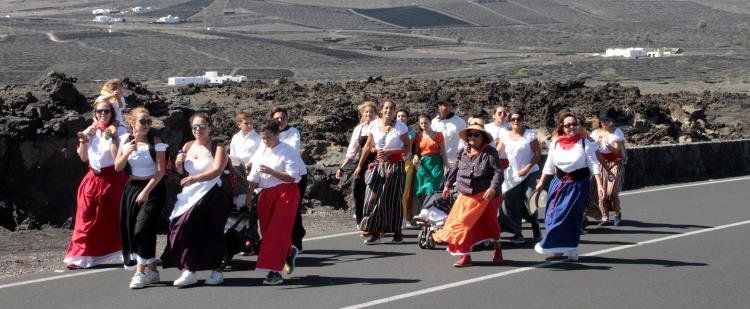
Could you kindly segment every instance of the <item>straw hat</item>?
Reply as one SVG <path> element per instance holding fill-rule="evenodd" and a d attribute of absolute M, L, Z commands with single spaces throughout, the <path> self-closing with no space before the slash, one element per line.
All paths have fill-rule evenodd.
<path fill-rule="evenodd" d="M 546 203 L 548 195 L 546 190 L 535 190 L 529 198 L 527 204 L 528 209 L 530 214 L 532 214 L 538 210 L 538 209 L 546 207 Z"/>
<path fill-rule="evenodd" d="M 493 140 L 492 136 L 484 129 L 484 121 L 479 118 L 470 117 L 467 122 L 467 127 L 459 132 L 459 135 L 462 140 L 467 141 L 467 132 L 470 130 L 478 131 L 483 133 L 485 138 L 485 142 L 489 143 Z"/>

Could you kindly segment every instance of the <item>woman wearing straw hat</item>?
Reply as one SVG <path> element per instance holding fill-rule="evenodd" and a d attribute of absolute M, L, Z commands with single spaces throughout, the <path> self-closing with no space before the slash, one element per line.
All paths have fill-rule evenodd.
<path fill-rule="evenodd" d="M 564 112 L 558 117 L 556 134 L 558 138 L 550 147 L 542 175 L 536 186 L 536 190 L 541 190 L 548 179 L 552 176 L 552 181 L 550 186 L 545 219 L 546 227 L 546 236 L 534 247 L 539 254 L 554 254 L 554 258 L 561 258 L 563 254 L 567 254 L 569 260 L 578 261 L 578 245 L 580 240 L 582 219 L 588 202 L 588 194 L 591 183 L 590 175 L 595 175 L 595 182 L 599 192 L 603 191 L 600 173 L 600 165 L 597 159 L 597 145 L 581 135 L 579 122 L 572 112 Z"/>
<path fill-rule="evenodd" d="M 451 187 L 455 185 L 460 194 L 454 204 L 443 228 L 435 233 L 433 237 L 436 242 L 449 244 L 447 250 L 453 255 L 461 256 L 459 260 L 452 265 L 456 267 L 466 267 L 472 265 L 470 253 L 474 245 L 489 240 L 494 242 L 494 249 L 492 261 L 497 263 L 503 260 L 499 241 L 500 231 L 497 215 L 501 197 L 501 185 L 503 181 L 503 175 L 497 150 L 488 144 L 492 141 L 492 136 L 485 130 L 483 120 L 476 118 L 469 118 L 468 127 L 460 131 L 460 138 L 466 142 L 466 148 L 457 159 L 457 163 L 450 168 L 442 194 L 444 198 L 449 198 Z"/>
<path fill-rule="evenodd" d="M 519 109 L 511 109 L 508 114 L 511 127 L 505 138 L 497 141 L 498 152 L 506 154 L 510 166 L 504 170 L 504 180 L 502 188 L 504 202 L 500 216 L 500 222 L 504 231 L 514 234 L 512 243 L 526 243 L 522 231 L 521 219 L 526 219 L 532 226 L 534 240 L 538 241 L 541 234 L 536 212 L 530 212 L 527 204 L 528 198 L 534 190 L 539 172 L 538 162 L 541 156 L 541 148 L 535 132 L 524 125 L 524 113 Z"/>

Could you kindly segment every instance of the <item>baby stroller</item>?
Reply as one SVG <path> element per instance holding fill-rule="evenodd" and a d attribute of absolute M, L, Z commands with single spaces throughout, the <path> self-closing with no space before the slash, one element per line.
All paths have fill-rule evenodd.
<path fill-rule="evenodd" d="M 450 199 L 444 199 L 441 193 L 437 192 L 426 197 L 421 212 L 413 218 L 421 226 L 421 230 L 418 235 L 418 244 L 421 249 L 436 249 L 436 244 L 432 236 L 434 232 L 442 228 L 447 218 L 455 198 L 452 195 Z"/>
<path fill-rule="evenodd" d="M 239 209 L 233 209 L 226 223 L 224 232 L 226 245 L 223 267 L 230 266 L 233 256 L 241 252 L 250 255 L 258 251 L 260 239 L 257 230 L 257 221 L 256 216 L 251 213 L 252 210 L 248 207 L 243 207 Z"/>

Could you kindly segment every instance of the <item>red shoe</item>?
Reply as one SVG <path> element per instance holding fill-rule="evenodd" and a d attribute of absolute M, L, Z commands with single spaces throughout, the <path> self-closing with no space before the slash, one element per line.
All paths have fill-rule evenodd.
<path fill-rule="evenodd" d="M 496 242 L 494 246 L 494 251 L 492 257 L 492 262 L 495 263 L 500 263 L 503 261 L 503 257 L 501 248 L 499 242 Z"/>
<path fill-rule="evenodd" d="M 467 254 L 462 256 L 461 257 L 458 261 L 453 264 L 453 266 L 459 268 L 463 267 L 467 267 L 472 266 L 471 256 Z"/>

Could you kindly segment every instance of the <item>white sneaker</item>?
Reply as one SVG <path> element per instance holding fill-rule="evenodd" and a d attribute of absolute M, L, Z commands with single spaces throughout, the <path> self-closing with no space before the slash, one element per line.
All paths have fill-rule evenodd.
<path fill-rule="evenodd" d="M 219 284 L 223 283 L 223 273 L 218 271 L 212 271 L 210 277 L 205 280 L 205 284 L 210 285 L 219 285 Z"/>
<path fill-rule="evenodd" d="M 150 284 L 160 282 L 160 275 L 158 271 L 147 271 L 145 275 L 146 283 L 146 284 Z"/>
<path fill-rule="evenodd" d="M 174 281 L 173 285 L 175 286 L 182 287 L 190 285 L 197 283 L 197 279 L 195 273 L 187 270 L 186 269 L 178 279 Z"/>
<path fill-rule="evenodd" d="M 568 260 L 573 261 L 577 261 L 579 260 L 578 251 L 577 249 L 574 249 L 568 252 Z"/>
<path fill-rule="evenodd" d="M 144 287 L 147 283 L 147 278 L 145 274 L 143 273 L 137 272 L 132 278 L 130 283 L 129 286 L 131 289 L 139 289 Z"/>

